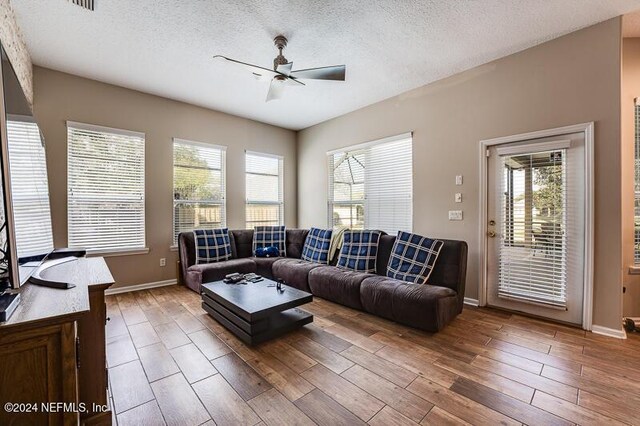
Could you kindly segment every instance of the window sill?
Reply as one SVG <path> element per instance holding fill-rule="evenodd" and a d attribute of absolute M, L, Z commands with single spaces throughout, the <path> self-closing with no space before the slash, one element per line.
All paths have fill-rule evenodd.
<path fill-rule="evenodd" d="M 640 275 L 640 265 L 633 265 L 629 267 L 628 272 L 629 275 Z"/>
<path fill-rule="evenodd" d="M 137 248 L 135 249 L 116 249 L 94 250 L 87 250 L 87 257 L 113 257 L 135 255 L 149 254 L 149 248 Z"/>

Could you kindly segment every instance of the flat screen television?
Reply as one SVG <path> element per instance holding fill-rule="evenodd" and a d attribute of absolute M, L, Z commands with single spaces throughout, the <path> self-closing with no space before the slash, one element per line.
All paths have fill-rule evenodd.
<path fill-rule="evenodd" d="M 0 253 L 4 258 L 0 260 L 0 274 L 4 287 L 16 288 L 25 283 L 54 249 L 44 139 L 17 76 L 4 48 L 0 46 L 2 77 L 2 104 L 0 108 L 0 120 L 2 124 L 0 134 L 2 153 L 2 172 L 3 211 L 1 216 L 2 228 L 0 232 Z"/>

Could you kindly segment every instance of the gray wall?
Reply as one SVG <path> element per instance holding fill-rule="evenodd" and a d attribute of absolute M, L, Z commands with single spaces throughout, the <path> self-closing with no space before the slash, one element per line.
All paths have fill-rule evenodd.
<path fill-rule="evenodd" d="M 414 131 L 414 232 L 431 236 L 466 240 L 470 246 L 467 292 L 466 297 L 478 298 L 478 277 L 480 265 L 478 227 L 479 191 L 479 140 L 593 121 L 595 125 L 596 180 L 595 185 L 595 269 L 594 324 L 619 329 L 622 312 L 621 150 L 620 135 L 620 84 L 621 18 L 615 18 L 527 50 L 411 91 L 301 131 L 298 137 L 298 221 L 300 227 L 326 226 L 327 179 L 326 173 L 326 151 L 409 131 Z M 447 210 L 463 208 L 465 220 L 461 222 L 448 222 Z M 454 179 L 457 174 L 464 175 L 464 185 L 456 188 Z M 463 204 L 454 204 L 454 192 L 463 192 Z"/>
<path fill-rule="evenodd" d="M 173 137 L 227 146 L 227 225 L 231 228 L 245 228 L 244 151 L 249 150 L 284 155 L 285 222 L 288 227 L 295 227 L 297 223 L 296 196 L 297 192 L 296 161 L 296 136 L 295 132 L 191 105 L 39 67 L 34 67 L 34 113 L 45 137 L 50 188 L 55 247 L 66 247 L 67 241 L 66 120 L 74 121 L 142 132 L 146 133 L 146 239 L 150 254 L 112 257 L 106 258 L 118 286 L 146 283 L 176 278 L 177 252 L 169 250 L 172 243 L 172 198 L 173 194 L 172 145 Z M 167 267 L 159 267 L 159 258 L 167 258 Z"/>

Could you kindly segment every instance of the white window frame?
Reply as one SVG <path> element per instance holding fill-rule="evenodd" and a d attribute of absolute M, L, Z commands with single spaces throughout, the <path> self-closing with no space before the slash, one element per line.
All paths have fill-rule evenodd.
<path fill-rule="evenodd" d="M 201 202 L 206 204 L 217 205 L 221 206 L 222 210 L 222 222 L 220 227 L 224 229 L 227 225 L 226 196 L 227 183 L 226 174 L 226 146 L 195 141 L 174 137 L 172 140 L 172 158 L 174 157 L 176 144 L 187 145 L 208 149 L 213 149 L 221 151 L 221 159 L 222 193 L 223 191 L 222 201 L 211 200 L 211 201 L 177 200 L 175 198 L 175 161 L 173 162 L 172 169 L 173 179 L 172 183 L 173 201 L 172 228 L 173 242 L 170 248 L 172 249 L 176 249 L 178 244 L 175 226 L 175 210 L 176 204 L 188 203 Z"/>
<path fill-rule="evenodd" d="M 77 122 L 67 121 L 67 194 L 69 198 L 70 187 L 70 169 L 69 165 L 70 151 L 69 133 L 71 129 L 126 136 L 137 137 L 142 139 L 142 187 L 142 209 L 143 209 L 141 230 L 142 234 L 142 245 L 134 247 L 112 248 L 98 248 L 82 247 L 87 249 L 87 254 L 91 256 L 113 256 L 130 255 L 147 254 L 149 249 L 146 245 L 146 137 L 145 133 Z M 70 217 L 69 199 L 67 201 L 67 231 L 68 245 L 72 248 L 71 237 L 70 239 L 72 221 Z"/>
<path fill-rule="evenodd" d="M 250 226 L 246 215 L 247 207 L 250 205 L 279 205 L 279 225 L 284 225 L 285 221 L 284 214 L 285 214 L 284 203 L 284 157 L 280 155 L 260 152 L 246 150 L 244 162 L 245 168 L 245 229 L 253 229 L 253 226 Z M 279 167 L 278 180 L 280 200 L 276 202 L 254 201 L 248 199 L 247 190 L 247 182 L 246 175 L 255 173 L 249 173 L 246 168 L 247 162 L 247 156 L 253 156 L 269 158 L 274 158 L 279 160 Z M 274 174 L 269 176 L 275 176 Z"/>
<path fill-rule="evenodd" d="M 335 194 L 333 192 L 334 178 L 333 174 L 331 157 L 336 154 L 347 153 L 356 153 L 359 151 L 365 151 L 372 147 L 389 143 L 398 142 L 405 140 L 411 140 L 412 149 L 413 151 L 413 131 L 363 143 L 332 150 L 327 152 L 327 176 L 328 180 L 327 207 L 327 225 L 329 228 L 333 227 L 333 213 L 335 204 L 344 205 L 356 205 L 363 204 L 364 208 L 364 223 L 363 225 L 366 230 L 369 226 L 368 222 L 367 203 L 367 183 L 365 175 L 364 181 L 365 187 L 363 200 L 353 200 L 336 202 L 333 198 Z M 410 224 L 409 229 L 403 229 L 401 231 L 412 232 L 413 224 L 413 171 L 412 169 L 411 188 L 411 201 Z"/>

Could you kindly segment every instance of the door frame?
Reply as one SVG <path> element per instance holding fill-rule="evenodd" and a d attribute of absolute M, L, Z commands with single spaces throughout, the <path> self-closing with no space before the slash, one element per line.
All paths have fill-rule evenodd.
<path fill-rule="evenodd" d="M 490 139 L 480 141 L 479 161 L 480 165 L 479 181 L 480 185 L 479 198 L 479 238 L 481 262 L 479 273 L 479 306 L 487 306 L 487 287 L 488 283 L 487 270 L 488 257 L 487 216 L 488 202 L 487 198 L 488 160 L 487 154 L 488 150 L 492 146 L 558 136 L 559 137 L 573 133 L 583 133 L 585 144 L 585 196 L 584 277 L 583 308 L 582 328 L 590 331 L 592 328 L 593 302 L 594 220 L 594 122 L 588 122 L 579 124 Z"/>

